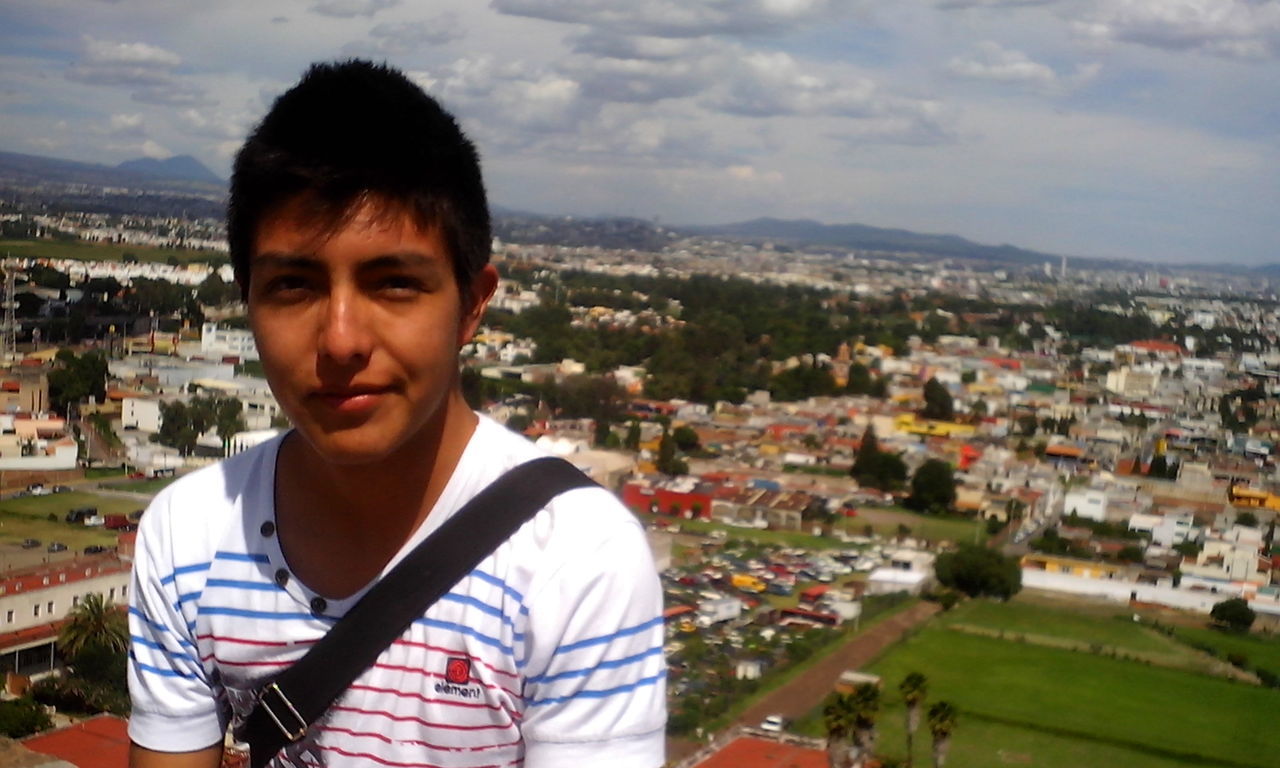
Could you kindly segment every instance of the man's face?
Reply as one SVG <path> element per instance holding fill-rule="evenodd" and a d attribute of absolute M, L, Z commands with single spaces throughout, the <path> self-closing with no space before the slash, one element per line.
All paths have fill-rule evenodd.
<path fill-rule="evenodd" d="M 457 350 L 472 337 L 496 281 L 496 272 L 490 265 L 473 281 L 468 302 L 461 296 L 447 248 L 438 228 L 420 229 L 407 212 L 372 198 L 357 203 L 347 222 L 326 233 L 305 215 L 298 199 L 261 223 L 253 246 L 248 297 L 249 315 L 263 366 L 276 397 L 301 434 L 323 459 L 340 465 L 374 462 L 405 451 L 420 451 L 428 458 L 433 455 L 448 408 L 459 408 Z"/>

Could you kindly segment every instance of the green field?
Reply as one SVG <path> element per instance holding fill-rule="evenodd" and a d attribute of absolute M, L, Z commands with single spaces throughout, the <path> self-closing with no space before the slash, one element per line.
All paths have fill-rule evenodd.
<path fill-rule="evenodd" d="M 961 714 L 947 766 L 969 768 L 1011 764 L 1056 768 L 1104 766 L 1272 766 L 1280 752 L 1280 733 L 1272 726 L 1273 714 L 1280 709 L 1280 692 L 1191 673 L 1095 655 L 958 633 L 937 625 L 911 637 L 871 667 L 886 680 L 886 707 L 882 709 L 880 751 L 889 757 L 903 757 L 902 709 L 895 685 L 910 671 L 920 671 L 929 678 L 931 700 L 947 699 L 957 706 Z M 928 735 L 922 735 L 917 756 L 927 756 Z"/>
<path fill-rule="evenodd" d="M 947 541 L 965 543 L 981 543 L 987 539 L 985 525 L 978 521 L 966 518 L 924 515 L 898 507 L 860 509 L 857 517 L 844 519 L 844 528 L 852 534 L 863 534 L 869 523 L 878 535 L 884 538 L 897 537 L 899 525 L 906 525 L 911 531 L 910 536 L 935 541 Z"/>
<path fill-rule="evenodd" d="M 1262 667 L 1280 675 L 1280 639 L 1272 635 L 1259 635 L 1255 634 L 1239 635 L 1223 632 L 1209 628 L 1178 627 L 1175 631 L 1175 636 L 1186 640 L 1215 648 L 1224 656 L 1229 653 L 1237 653 L 1245 656 L 1250 667 Z"/>
<path fill-rule="evenodd" d="M 984 600 L 969 600 L 938 619 L 941 626 L 984 629 L 1004 633 L 1006 639 L 1069 647 L 1135 656 L 1167 665 L 1184 667 L 1195 670 L 1206 670 L 1210 666 L 1205 658 L 1188 647 L 1131 620 L 1132 611 L 1124 605 L 1056 605 L 1054 601 L 1024 594 L 1007 603 Z"/>
<path fill-rule="evenodd" d="M 118 532 L 101 528 L 63 522 L 64 516 L 71 508 L 95 506 L 101 515 L 116 514 L 128 514 L 147 505 L 139 500 L 98 495 L 81 492 L 68 492 L 37 497 L 24 497 L 0 501 L 0 544 L 16 544 L 27 538 L 34 538 L 45 544 L 55 541 L 64 543 L 74 551 L 93 544 L 114 546 Z M 56 519 L 52 521 L 47 518 L 52 513 Z"/>
<path fill-rule="evenodd" d="M 228 260 L 227 254 L 211 251 L 159 248 L 128 244 L 106 244 L 72 240 L 24 240 L 0 239 L 0 253 L 15 258 L 84 260 L 89 261 L 120 261 L 128 253 L 141 262 L 168 262 L 172 259 L 182 263 L 192 262 L 223 263 Z"/>
<path fill-rule="evenodd" d="M 135 480 L 123 480 L 118 482 L 102 483 L 102 488 L 154 495 L 178 479 L 174 476 Z"/>

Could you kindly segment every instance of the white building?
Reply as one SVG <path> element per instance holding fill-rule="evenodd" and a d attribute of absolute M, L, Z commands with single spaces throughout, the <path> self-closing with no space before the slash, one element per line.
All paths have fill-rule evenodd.
<path fill-rule="evenodd" d="M 207 322 L 202 325 L 201 334 L 201 354 L 208 358 L 218 359 L 226 357 L 234 357 L 244 360 L 258 360 L 259 358 L 252 332 L 246 329 L 219 329 L 216 323 Z"/>
<path fill-rule="evenodd" d="M 54 647 L 58 632 L 56 624 L 66 618 L 85 596 L 92 593 L 100 594 L 107 603 L 127 603 L 131 569 L 116 557 L 100 556 L 67 560 L 8 573 L 0 582 L 0 636 L 7 640 L 0 648 L 0 668 L 12 669 L 23 675 L 49 671 L 55 666 Z"/>
<path fill-rule="evenodd" d="M 122 408 L 121 425 L 123 429 L 131 429 L 150 434 L 158 432 L 162 423 L 159 399 L 153 398 L 143 398 L 129 397 L 122 400 Z"/>

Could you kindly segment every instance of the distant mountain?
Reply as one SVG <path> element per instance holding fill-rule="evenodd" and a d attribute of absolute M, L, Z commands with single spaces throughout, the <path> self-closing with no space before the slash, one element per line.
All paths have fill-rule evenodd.
<path fill-rule="evenodd" d="M 687 227 L 683 230 L 693 233 L 759 242 L 765 240 L 792 245 L 804 245 L 838 247 L 861 250 L 919 254 L 938 257 L 949 257 L 1022 264 L 1038 264 L 1047 261 L 1057 262 L 1062 256 L 1005 245 L 991 246 L 976 243 L 955 235 L 924 234 L 900 229 L 882 228 L 858 224 L 829 225 L 809 220 L 786 220 L 770 218 L 758 218 L 749 221 L 716 226 Z"/>
<path fill-rule="evenodd" d="M 226 194 L 226 183 L 201 166 L 202 170 L 213 179 L 201 179 L 164 177 L 122 168 L 19 153 L 0 152 L 0 185 L 6 184 L 29 188 L 53 185 L 80 185 L 92 187 L 119 187 L 154 192 L 221 197 Z"/>
<path fill-rule="evenodd" d="M 193 181 L 215 184 L 224 184 L 225 180 L 220 178 L 199 161 L 190 155 L 180 155 L 161 160 L 150 158 L 142 158 L 126 161 L 116 165 L 117 169 L 165 179 Z"/>

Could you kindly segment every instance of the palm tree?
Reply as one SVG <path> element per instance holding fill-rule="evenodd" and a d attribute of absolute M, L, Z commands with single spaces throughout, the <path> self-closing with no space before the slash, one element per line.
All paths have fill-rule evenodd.
<path fill-rule="evenodd" d="M 943 768 L 950 744 L 951 734 L 955 727 L 957 714 L 955 708 L 949 703 L 942 700 L 932 705 L 928 711 L 928 722 L 933 741 L 933 758 L 934 768 Z"/>
<path fill-rule="evenodd" d="M 914 756 L 913 746 L 915 733 L 920 723 L 922 706 L 927 694 L 927 678 L 919 672 L 911 672 L 904 678 L 899 687 L 905 705 L 907 754 L 906 764 L 907 768 L 912 768 Z"/>
<path fill-rule="evenodd" d="M 859 765 L 863 764 L 873 753 L 877 737 L 876 730 L 876 720 L 880 706 L 880 689 L 877 683 L 863 683 L 855 686 L 852 696 L 854 701 L 855 719 L 854 737 L 860 754 Z"/>
<path fill-rule="evenodd" d="M 823 710 L 823 721 L 827 736 L 827 750 L 828 764 L 830 768 L 849 768 L 852 764 L 852 756 L 853 746 L 850 738 L 856 726 L 857 715 L 853 695 L 834 692 L 826 700 Z"/>
<path fill-rule="evenodd" d="M 65 658 L 73 659 L 88 647 L 96 646 L 115 652 L 123 652 L 127 649 L 129 641 L 127 622 L 124 615 L 113 605 L 106 602 L 100 594 L 91 593 L 82 598 L 59 632 L 58 646 Z"/>

